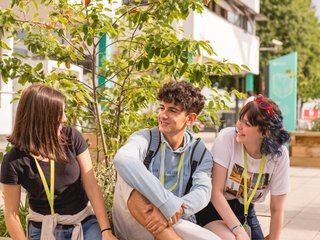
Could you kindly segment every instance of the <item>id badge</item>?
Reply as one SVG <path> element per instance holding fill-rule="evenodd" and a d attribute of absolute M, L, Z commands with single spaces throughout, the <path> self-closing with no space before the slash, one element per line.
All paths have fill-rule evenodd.
<path fill-rule="evenodd" d="M 65 240 L 64 231 L 63 227 L 61 226 L 63 225 L 57 225 L 54 232 L 55 238 L 57 240 Z"/>
<path fill-rule="evenodd" d="M 249 225 L 248 225 L 246 221 L 243 225 L 244 230 L 245 230 L 251 240 L 251 229 Z"/>

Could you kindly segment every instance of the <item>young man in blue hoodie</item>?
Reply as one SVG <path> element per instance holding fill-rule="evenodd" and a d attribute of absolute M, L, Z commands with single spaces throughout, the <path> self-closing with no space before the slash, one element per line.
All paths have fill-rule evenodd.
<path fill-rule="evenodd" d="M 145 159 L 150 147 L 151 133 L 149 129 L 140 130 L 130 136 L 124 146 L 119 149 L 114 160 L 114 165 L 118 173 L 113 204 L 113 221 L 117 237 L 123 239 L 137 240 L 160 239 L 172 240 L 177 239 L 207 240 L 219 239 L 216 235 L 201 227 L 196 224 L 195 214 L 206 206 L 210 200 L 211 194 L 211 188 L 212 156 L 208 150 L 204 149 L 201 160 L 197 162 L 197 167 L 192 171 L 192 157 L 197 141 L 186 128 L 193 124 L 204 105 L 204 98 L 199 89 L 184 81 L 178 82 L 173 81 L 164 85 L 160 90 L 157 97 L 160 103 L 160 107 L 158 115 L 159 150 L 154 152 L 149 164 L 145 165 Z M 186 192 L 187 186 L 191 176 L 192 182 L 190 190 Z"/>

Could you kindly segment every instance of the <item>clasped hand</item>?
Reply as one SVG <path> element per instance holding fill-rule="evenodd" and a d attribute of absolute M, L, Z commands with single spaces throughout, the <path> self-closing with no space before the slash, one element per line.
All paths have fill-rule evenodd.
<path fill-rule="evenodd" d="M 167 220 L 158 208 L 154 207 L 154 205 L 150 204 L 147 205 L 147 207 L 144 212 L 147 214 L 144 225 L 147 230 L 152 233 L 153 236 L 155 236 L 162 232 L 166 227 L 170 227 L 176 223 L 181 219 L 183 212 L 183 208 L 187 208 L 186 204 L 183 203 L 181 206 L 173 216 Z"/>

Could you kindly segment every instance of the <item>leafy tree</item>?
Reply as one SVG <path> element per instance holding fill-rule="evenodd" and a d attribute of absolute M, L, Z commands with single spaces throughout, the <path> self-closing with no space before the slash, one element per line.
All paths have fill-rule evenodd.
<path fill-rule="evenodd" d="M 230 74 L 235 71 L 239 71 L 240 67 L 232 63 L 210 61 L 204 64 L 194 63 L 189 60 L 200 55 L 204 51 L 210 54 L 214 54 L 209 42 L 177 37 L 181 29 L 173 26 L 181 19 L 185 19 L 191 11 L 203 11 L 203 0 L 162 0 L 132 1 L 127 5 L 122 5 L 112 10 L 111 3 L 105 4 L 98 0 L 94 1 L 84 0 L 80 3 L 71 4 L 66 0 L 55 1 L 49 0 L 41 0 L 40 6 L 52 8 L 47 19 L 41 19 L 39 13 L 41 9 L 36 1 L 26 0 L 12 0 L 12 9 L 0 9 L 0 29 L 2 34 L 15 36 L 23 30 L 25 37 L 20 39 L 31 53 L 41 59 L 54 59 L 69 68 L 71 64 L 79 64 L 85 60 L 91 64 L 83 65 L 83 69 L 90 74 L 89 82 L 80 82 L 71 72 L 63 72 L 53 71 L 48 75 L 44 75 L 42 62 L 33 68 L 25 62 L 23 57 L 17 53 L 0 59 L 0 69 L 2 81 L 6 82 L 15 79 L 22 84 L 40 82 L 57 88 L 65 94 L 67 103 L 67 116 L 75 124 L 80 124 L 85 130 L 95 132 L 99 141 L 97 153 L 102 152 L 107 163 L 119 147 L 133 131 L 143 127 L 154 126 L 156 117 L 152 108 L 158 87 L 164 82 L 174 79 L 185 79 L 201 87 L 205 85 L 210 87 L 209 76 Z M 213 122 L 219 122 L 217 112 L 226 107 L 225 100 L 219 95 L 210 101 L 207 107 L 207 114 L 201 116 Z M 106 49 L 112 52 L 111 58 L 102 58 L 102 64 L 98 64 L 98 57 Z M 28 9 L 34 5 L 38 11 L 29 18 L 20 16 L 28 16 Z M 104 49 L 99 48 L 99 43 L 107 37 L 108 42 Z M 1 47 L 6 49 L 10 48 L 1 39 Z M 23 13 L 16 16 L 13 7 Z M 97 77 L 103 78 L 103 82 L 97 83 Z"/>
<path fill-rule="evenodd" d="M 283 42 L 282 48 L 275 52 L 261 52 L 260 63 L 260 77 L 261 79 L 265 72 L 265 67 L 270 59 L 284 55 L 294 51 L 298 52 L 298 95 L 303 100 L 319 98 L 320 94 L 318 90 L 320 86 L 320 70 L 318 66 L 320 59 L 320 47 L 319 43 L 320 33 L 319 20 L 317 19 L 315 10 L 311 4 L 311 0 L 261 0 L 261 13 L 267 17 L 268 21 L 259 23 L 258 26 L 257 31 L 260 38 L 260 46 L 270 46 L 272 38 L 278 39 Z"/>

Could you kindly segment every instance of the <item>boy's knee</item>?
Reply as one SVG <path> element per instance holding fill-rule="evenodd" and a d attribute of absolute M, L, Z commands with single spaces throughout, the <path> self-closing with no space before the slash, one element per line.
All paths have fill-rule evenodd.
<path fill-rule="evenodd" d="M 137 191 L 135 190 L 133 190 L 130 195 L 127 201 L 127 203 L 128 209 L 131 214 L 140 224 L 144 226 L 144 222 L 147 217 L 147 209 L 151 207 L 149 206 L 152 206 L 148 199 L 147 199 Z"/>

